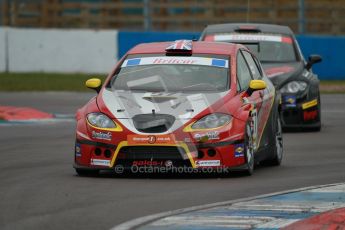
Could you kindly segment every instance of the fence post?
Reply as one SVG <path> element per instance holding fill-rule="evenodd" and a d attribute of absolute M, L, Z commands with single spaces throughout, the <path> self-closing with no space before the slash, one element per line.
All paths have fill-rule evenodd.
<path fill-rule="evenodd" d="M 9 33 L 10 27 L 8 26 L 6 27 L 4 27 L 5 33 L 5 72 L 8 73 L 9 73 Z"/>
<path fill-rule="evenodd" d="M 250 0 L 247 0 L 247 7 L 246 18 L 246 22 L 249 23 L 250 21 Z"/>
<path fill-rule="evenodd" d="M 145 31 L 150 31 L 151 29 L 151 21 L 150 4 L 150 0 L 144 0 L 144 7 L 143 11 L 144 17 L 144 27 Z"/>
<path fill-rule="evenodd" d="M 305 32 L 305 1 L 303 0 L 298 0 L 298 17 L 299 15 L 298 30 L 299 34 L 304 34 Z"/>

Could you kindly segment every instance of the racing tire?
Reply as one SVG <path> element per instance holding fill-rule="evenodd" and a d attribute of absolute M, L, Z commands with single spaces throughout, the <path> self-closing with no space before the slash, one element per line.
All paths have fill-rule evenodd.
<path fill-rule="evenodd" d="M 317 102 L 317 110 L 316 110 L 318 114 L 318 117 L 316 121 L 315 122 L 316 124 L 311 126 L 311 127 L 306 128 L 305 131 L 310 132 L 320 132 L 321 130 L 321 101 L 320 94 L 318 91 Z"/>
<path fill-rule="evenodd" d="M 254 170 L 255 162 L 254 155 L 254 151 L 253 138 L 251 124 L 252 123 L 248 122 L 247 123 L 245 127 L 245 138 L 244 142 L 245 146 L 245 152 L 246 168 L 244 171 L 245 174 L 249 176 L 253 174 Z"/>
<path fill-rule="evenodd" d="M 318 117 L 319 119 L 318 120 L 319 124 L 311 129 L 311 131 L 317 132 L 321 131 L 321 103 L 320 94 L 318 94 L 318 98 L 317 99 L 318 103 L 317 107 Z"/>
<path fill-rule="evenodd" d="M 262 162 L 266 165 L 271 166 L 280 166 L 283 158 L 283 144 L 282 127 L 280 118 L 278 117 L 276 120 L 275 130 L 274 132 L 275 136 L 274 137 L 274 141 L 272 149 L 273 153 L 271 158 Z"/>
<path fill-rule="evenodd" d="M 99 175 L 99 170 L 91 169 L 92 170 L 88 169 L 75 169 L 77 174 L 79 175 L 77 176 L 86 177 L 95 177 Z"/>

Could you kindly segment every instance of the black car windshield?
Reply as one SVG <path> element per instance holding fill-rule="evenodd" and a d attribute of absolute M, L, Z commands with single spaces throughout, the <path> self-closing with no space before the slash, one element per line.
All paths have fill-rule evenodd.
<path fill-rule="evenodd" d="M 229 61 L 224 59 L 205 57 L 197 57 L 193 56 L 189 57 L 183 56 L 156 56 L 154 57 L 139 57 L 126 59 L 111 81 L 111 89 L 116 90 L 145 91 L 150 92 L 196 92 L 209 91 L 220 92 L 228 90 L 230 84 L 229 81 Z"/>
<path fill-rule="evenodd" d="M 219 34 L 217 35 L 208 35 L 205 40 L 210 40 L 228 42 L 242 44 L 248 47 L 256 56 L 261 62 L 292 62 L 297 61 L 297 58 L 293 44 L 293 39 L 288 36 L 277 35 L 267 34 Z"/>

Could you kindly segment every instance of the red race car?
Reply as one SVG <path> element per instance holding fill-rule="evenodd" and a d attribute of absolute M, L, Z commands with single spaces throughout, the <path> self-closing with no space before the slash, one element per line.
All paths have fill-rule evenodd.
<path fill-rule="evenodd" d="M 131 49 L 119 62 L 102 85 L 101 80 L 94 78 L 87 81 L 86 86 L 96 90 L 98 95 L 90 100 L 86 105 L 77 111 L 77 120 L 74 167 L 79 175 L 96 175 L 101 170 L 108 170 L 129 169 L 133 172 L 143 172 L 147 169 L 184 172 L 191 169 L 196 171 L 221 169 L 245 171 L 249 175 L 253 173 L 254 164 L 264 162 L 274 165 L 280 165 L 283 155 L 282 134 L 278 108 L 280 97 L 271 82 L 265 75 L 257 58 L 243 45 L 211 42 L 197 42 L 186 40 L 171 42 L 141 44 Z"/>

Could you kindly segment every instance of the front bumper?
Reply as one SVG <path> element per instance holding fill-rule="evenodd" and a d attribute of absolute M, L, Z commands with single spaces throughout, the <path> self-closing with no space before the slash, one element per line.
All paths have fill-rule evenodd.
<path fill-rule="evenodd" d="M 104 144 L 104 143 L 81 140 L 76 140 L 76 147 L 74 168 L 79 169 L 116 170 L 120 168 L 133 170 L 133 167 L 138 168 L 174 168 L 183 169 L 222 168 L 238 168 L 245 164 L 244 149 L 243 140 L 235 140 L 211 143 L 194 143 L 176 142 L 175 144 L 163 145 L 129 145 L 127 141 L 120 142 L 116 145 Z"/>
<path fill-rule="evenodd" d="M 283 128 L 312 128 L 320 126 L 320 117 L 319 102 L 317 98 L 310 100 L 299 100 L 291 96 L 282 96 L 282 100 L 280 112 L 280 116 Z"/>

